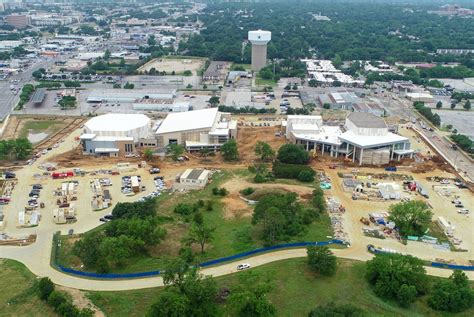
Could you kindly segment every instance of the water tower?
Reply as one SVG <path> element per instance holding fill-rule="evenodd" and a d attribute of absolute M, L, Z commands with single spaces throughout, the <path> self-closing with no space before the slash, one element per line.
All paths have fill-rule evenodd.
<path fill-rule="evenodd" d="M 266 66 L 267 60 L 267 45 L 271 38 L 271 31 L 257 30 L 255 31 L 248 31 L 248 39 L 252 44 L 252 57 L 251 55 L 252 70 L 257 71 Z"/>

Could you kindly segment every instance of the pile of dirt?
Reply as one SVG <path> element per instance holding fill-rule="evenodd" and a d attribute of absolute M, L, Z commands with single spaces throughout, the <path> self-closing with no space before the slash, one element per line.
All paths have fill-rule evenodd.
<path fill-rule="evenodd" d="M 240 157 L 242 161 L 251 162 L 257 159 L 255 152 L 255 148 L 257 141 L 262 141 L 268 143 L 276 153 L 280 146 L 286 143 L 284 136 L 276 137 L 276 133 L 280 131 L 279 126 L 265 127 L 255 127 L 243 126 L 239 127 L 237 140 Z"/>

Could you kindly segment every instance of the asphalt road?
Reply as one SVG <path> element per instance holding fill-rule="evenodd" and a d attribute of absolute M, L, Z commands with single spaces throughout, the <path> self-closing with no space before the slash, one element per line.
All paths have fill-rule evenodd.
<path fill-rule="evenodd" d="M 10 89 L 10 85 L 12 85 L 12 80 L 20 80 L 15 86 L 21 89 L 23 85 L 31 81 L 32 79 L 32 73 L 36 70 L 40 68 L 47 68 L 51 66 L 58 59 L 39 59 L 28 67 L 24 69 L 21 73 L 14 75 L 8 78 L 8 80 L 2 81 L 0 83 L 0 121 L 4 119 L 12 110 L 19 98 L 20 92 L 15 96 Z"/>
<path fill-rule="evenodd" d="M 453 150 L 450 142 L 446 140 L 443 136 L 439 134 L 437 130 L 431 131 L 422 129 L 418 122 L 416 125 L 418 131 L 425 139 L 448 159 L 450 163 L 459 173 L 472 182 L 474 179 L 474 163 L 462 152 L 458 150 Z M 411 101 L 399 97 L 392 93 L 387 92 L 387 97 L 381 100 L 384 100 L 384 104 L 391 115 L 397 116 L 408 121 L 412 118 L 417 118 L 424 121 L 426 127 L 430 126 L 426 120 L 413 109 Z"/>

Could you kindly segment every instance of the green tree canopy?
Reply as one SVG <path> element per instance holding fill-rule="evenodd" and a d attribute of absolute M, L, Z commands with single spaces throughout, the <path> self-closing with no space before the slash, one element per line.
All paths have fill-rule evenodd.
<path fill-rule="evenodd" d="M 261 141 L 257 141 L 255 148 L 255 154 L 259 157 L 261 161 L 272 161 L 275 156 L 275 152 L 268 143 Z"/>
<path fill-rule="evenodd" d="M 300 145 L 294 144 L 285 144 L 279 148 L 277 157 L 280 162 L 291 164 L 304 164 L 308 163 L 309 159 L 309 155 L 307 151 Z"/>
<path fill-rule="evenodd" d="M 427 293 L 428 287 L 428 281 L 422 260 L 411 256 L 405 256 L 398 254 L 381 254 L 375 256 L 373 259 L 367 262 L 366 276 L 368 281 L 373 287 L 376 295 L 383 298 L 396 300 L 400 305 L 405 306 L 415 301 L 417 296 Z"/>
<path fill-rule="evenodd" d="M 225 143 L 221 146 L 221 152 L 222 156 L 225 161 L 235 161 L 239 160 L 239 154 L 238 150 L 237 143 L 235 139 L 231 139 Z"/>
<path fill-rule="evenodd" d="M 395 222 L 397 228 L 402 236 L 407 236 L 411 235 L 418 236 L 422 236 L 426 231 L 431 223 L 432 213 L 426 203 L 422 201 L 417 200 L 415 201 L 401 202 L 390 206 L 390 213 L 389 220 Z"/>
<path fill-rule="evenodd" d="M 323 275 L 331 276 L 335 274 L 337 267 L 337 262 L 336 257 L 327 246 L 311 246 L 307 248 L 307 256 L 308 264 L 311 270 L 316 273 Z"/>

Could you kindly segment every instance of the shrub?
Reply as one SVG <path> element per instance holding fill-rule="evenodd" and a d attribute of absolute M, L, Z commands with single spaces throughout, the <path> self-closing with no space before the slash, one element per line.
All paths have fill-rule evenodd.
<path fill-rule="evenodd" d="M 307 164 L 310 158 L 308 152 L 301 145 L 293 144 L 285 144 L 279 148 L 277 157 L 279 161 L 283 163 L 294 164 Z"/>
<path fill-rule="evenodd" d="M 226 196 L 228 193 L 227 189 L 223 187 L 221 188 L 214 187 L 212 190 L 212 193 L 215 195 Z"/>
<path fill-rule="evenodd" d="M 245 197 L 246 196 L 250 195 L 255 192 L 255 189 L 251 187 L 248 187 L 244 189 L 243 188 L 242 193 Z"/>
<path fill-rule="evenodd" d="M 175 213 L 187 216 L 188 215 L 192 214 L 197 209 L 193 205 L 185 203 L 179 203 L 179 204 L 175 206 L 174 211 Z"/>
<path fill-rule="evenodd" d="M 308 179 L 309 175 L 312 175 L 313 179 L 316 174 L 314 170 L 310 167 L 305 165 L 288 164 L 277 162 L 273 164 L 272 171 L 275 177 L 279 178 L 294 179 L 299 179 L 301 172 L 305 172 L 302 176 L 306 179 Z"/>
<path fill-rule="evenodd" d="M 298 180 L 302 181 L 303 182 L 310 182 L 314 181 L 314 175 L 316 175 L 312 172 L 307 170 L 302 170 L 298 175 Z"/>
<path fill-rule="evenodd" d="M 38 284 L 39 294 L 40 299 L 45 300 L 47 300 L 50 295 L 54 290 L 55 289 L 55 285 L 53 283 L 49 278 L 45 277 L 43 278 L 41 278 Z"/>
<path fill-rule="evenodd" d="M 67 300 L 64 294 L 56 290 L 52 292 L 51 293 L 48 298 L 48 304 L 54 308 L 56 311 L 60 306 L 60 305 L 67 302 Z"/>
<path fill-rule="evenodd" d="M 254 182 L 257 183 L 264 183 L 266 180 L 264 176 L 260 174 L 256 174 L 254 178 Z"/>
<path fill-rule="evenodd" d="M 324 246 L 311 246 L 307 248 L 307 254 L 308 264 L 311 270 L 316 273 L 329 276 L 334 275 L 336 271 L 337 265 L 337 260 L 335 255 L 330 251 L 328 247 Z"/>

